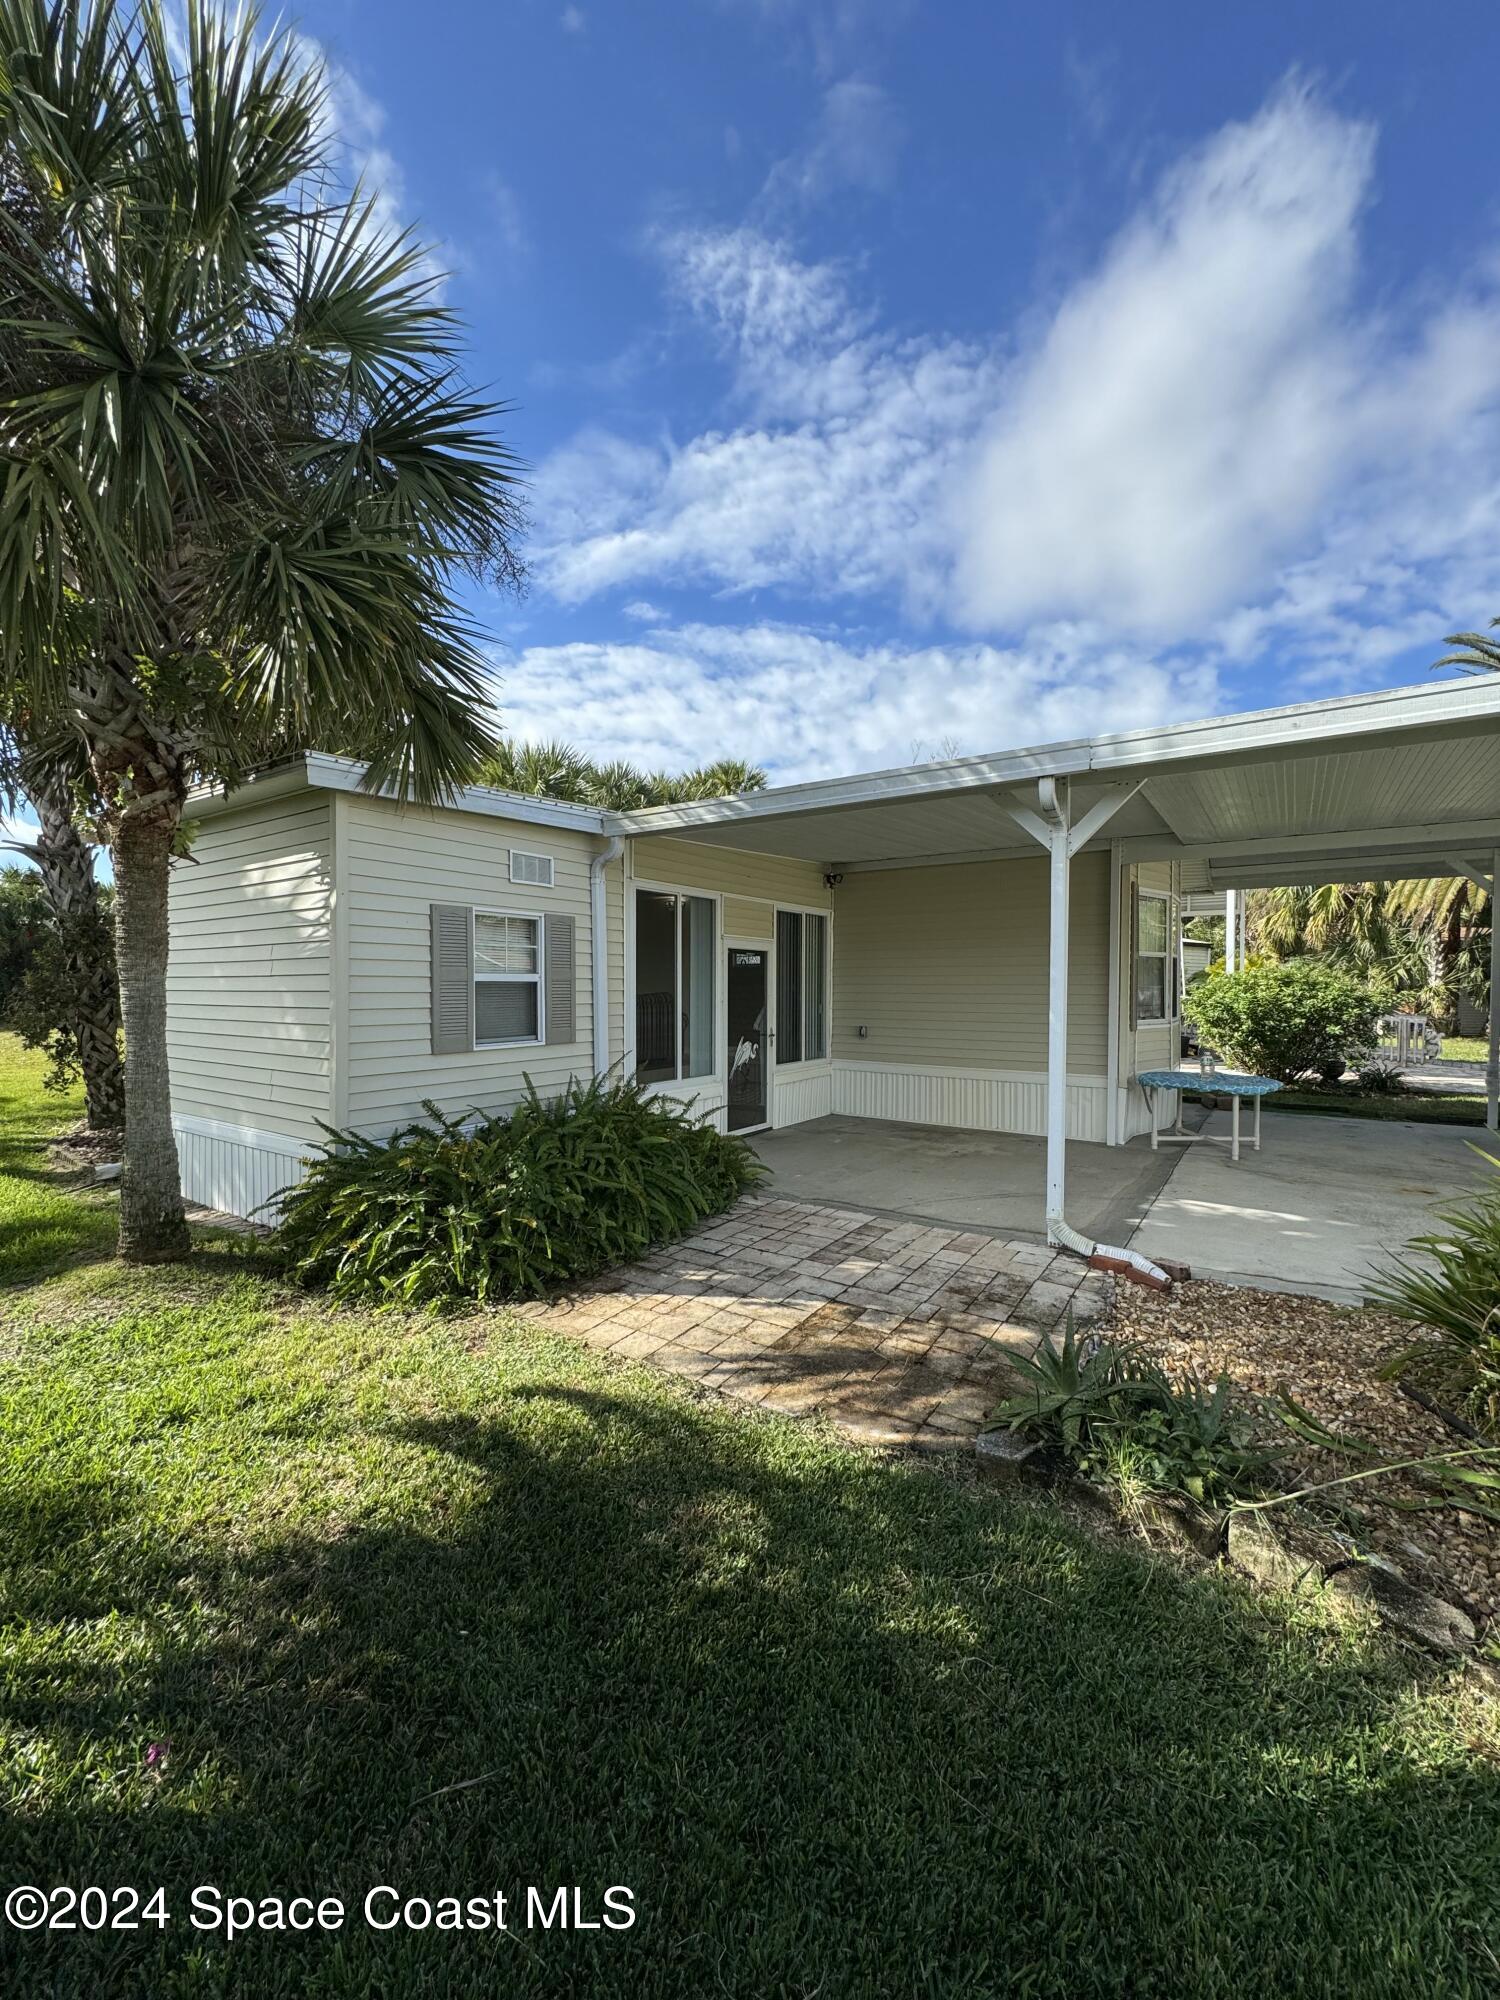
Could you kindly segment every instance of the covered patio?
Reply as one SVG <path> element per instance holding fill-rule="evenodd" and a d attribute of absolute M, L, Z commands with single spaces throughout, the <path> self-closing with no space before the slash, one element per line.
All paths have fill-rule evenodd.
<path fill-rule="evenodd" d="M 1226 1148 L 1209 1146 L 1153 1151 L 1143 1137 L 1117 1149 L 1076 1144 L 1069 1150 L 1070 1207 L 1075 1226 L 1099 1240 L 1187 1265 L 1195 1278 L 1306 1294 L 1357 1305 L 1391 1252 L 1433 1225 L 1436 1210 L 1473 1192 L 1490 1172 L 1470 1141 L 1484 1135 L 1434 1124 L 1330 1118 L 1288 1113 L 1267 1117 L 1263 1149 L 1232 1162 Z M 964 1229 L 1015 1241 L 1044 1242 L 1043 1183 L 1045 1143 L 1042 1139 L 834 1117 L 758 1138 L 754 1149 L 772 1172 L 771 1196 L 817 1207 L 853 1207 L 897 1221 Z M 1227 1113 L 1208 1114 L 1209 1133 L 1227 1131 Z M 1204 1114 L 1190 1106 L 1190 1126 Z"/>
<path fill-rule="evenodd" d="M 1489 887 L 1500 864 L 1500 677 L 1483 676 L 858 776 L 631 815 L 621 826 L 723 849 L 819 862 L 835 894 L 832 1110 L 847 1115 L 764 1136 L 763 1153 L 792 1193 L 1029 1235 L 1078 1251 L 1131 1237 L 1214 1270 L 1313 1284 L 1315 1263 L 1335 1292 L 1357 1290 L 1360 1250 L 1333 1201 L 1375 1219 L 1387 1247 L 1423 1227 L 1430 1206 L 1472 1183 L 1462 1139 L 1383 1125 L 1365 1133 L 1310 1133 L 1291 1115 L 1266 1120 L 1266 1149 L 1232 1165 L 1214 1148 L 1193 1146 L 1150 1165 L 1139 1073 L 1176 1063 L 1177 1009 L 1142 1010 L 1136 908 L 1165 878 L 1169 894 L 1461 873 Z M 1045 1069 L 984 1069 L 972 1053 L 991 1009 L 1017 1008 L 1011 970 L 1045 941 L 1045 979 L 1026 987 L 1031 1020 L 1045 997 Z M 924 905 L 942 900 L 942 876 L 924 893 L 922 869 L 962 879 L 963 946 L 934 968 L 902 957 L 903 938 L 923 936 Z M 880 1033 L 893 1042 L 912 1014 L 882 1010 L 887 987 L 941 1021 L 956 1055 L 884 1061 Z M 1045 904 L 1004 902 L 984 864 L 1045 857 Z M 941 1126 L 891 1125 L 868 1113 L 889 1102 L 944 1105 Z M 1486 1080 L 1490 1129 L 1500 1126 L 1500 1009 L 1493 1010 Z M 838 969 L 851 934 L 863 953 L 851 1008 Z M 969 975 L 999 930 L 1002 955 L 991 987 Z M 1190 1239 L 1214 1219 L 1220 1234 L 1201 1252 Z M 900 879 L 883 916 L 877 885 Z M 1500 987 L 1500 926 L 1491 966 Z"/>

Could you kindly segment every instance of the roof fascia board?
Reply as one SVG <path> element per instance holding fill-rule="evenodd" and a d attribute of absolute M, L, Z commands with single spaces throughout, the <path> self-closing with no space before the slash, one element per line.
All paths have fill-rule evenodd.
<path fill-rule="evenodd" d="M 314 751 L 251 778 L 227 792 L 216 788 L 190 794 L 188 812 L 193 818 L 262 802 L 302 789 L 324 790 L 402 803 L 394 786 L 371 788 L 362 783 L 366 766 L 357 761 Z M 435 803 L 431 809 L 463 811 L 491 817 L 594 834 L 604 833 L 607 815 L 598 809 L 512 793 L 489 787 L 465 787 L 448 799 Z"/>

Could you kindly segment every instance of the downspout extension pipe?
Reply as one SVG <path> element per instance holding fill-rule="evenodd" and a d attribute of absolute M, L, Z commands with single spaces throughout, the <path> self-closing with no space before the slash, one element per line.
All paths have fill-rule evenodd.
<path fill-rule="evenodd" d="M 611 835 L 591 859 L 589 871 L 593 1045 L 593 1067 L 595 1076 L 602 1076 L 609 1067 L 609 1005 L 606 892 L 605 871 L 624 851 L 623 838 Z"/>
<path fill-rule="evenodd" d="M 1048 1235 L 1057 1245 L 1085 1259 L 1098 1268 L 1108 1269 L 1150 1289 L 1169 1290 L 1172 1280 L 1162 1268 L 1139 1253 L 1124 1248 L 1102 1245 L 1072 1227 L 1061 1214 L 1047 1216 Z M 1037 793 L 1040 812 L 1055 830 L 1066 826 L 1066 813 L 1058 794 L 1058 780 L 1045 775 L 1038 779 Z"/>
<path fill-rule="evenodd" d="M 1084 1258 L 1097 1268 L 1108 1270 L 1151 1289 L 1164 1290 L 1171 1288 L 1172 1278 L 1162 1268 L 1141 1254 L 1125 1248 L 1100 1244 L 1072 1228 L 1062 1217 L 1050 1218 L 1051 1234 L 1060 1246 Z"/>

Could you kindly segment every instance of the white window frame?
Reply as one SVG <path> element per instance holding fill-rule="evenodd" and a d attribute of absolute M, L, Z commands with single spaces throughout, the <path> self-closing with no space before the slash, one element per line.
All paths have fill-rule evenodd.
<path fill-rule="evenodd" d="M 773 969 L 775 983 L 772 997 L 776 1016 L 776 1045 L 778 1066 L 797 1071 L 830 1061 L 833 1041 L 832 1002 L 833 929 L 832 912 L 819 907 L 777 903 L 773 907 L 773 940 L 778 954 Z M 780 1055 L 780 1035 L 779 920 L 783 914 L 819 918 L 823 921 L 825 942 L 823 976 L 822 1011 L 825 1047 L 820 1056 L 801 1055 L 790 1061 Z M 806 959 L 804 950 L 801 971 L 799 1003 L 804 1024 L 806 1015 Z"/>
<path fill-rule="evenodd" d="M 538 1046 L 545 1042 L 545 921 L 541 913 L 489 907 L 474 907 L 471 916 L 471 983 L 476 992 L 471 998 L 471 1008 L 475 1025 L 474 1046 L 476 1050 L 485 1049 Z M 481 1040 L 477 1034 L 477 988 L 480 983 L 501 984 L 533 984 L 536 989 L 536 1034 L 528 1036 L 507 1037 L 495 1040 Z M 506 973 L 482 972 L 477 969 L 477 921 L 482 916 L 533 923 L 536 937 L 536 970 L 530 973 Z"/>
<path fill-rule="evenodd" d="M 1179 1002 L 1174 975 L 1174 934 L 1173 911 L 1175 899 L 1171 891 L 1144 888 L 1137 885 L 1134 931 L 1131 941 L 1130 973 L 1132 985 L 1132 1008 L 1137 1026 L 1169 1025 L 1177 1019 Z M 1160 1016 L 1145 1015 L 1140 1012 L 1138 970 L 1143 959 L 1160 959 L 1163 965 L 1163 1012 Z M 1166 944 L 1162 951 L 1142 951 L 1140 944 L 1140 910 L 1149 899 L 1166 905 Z"/>
<path fill-rule="evenodd" d="M 654 1078 L 642 1086 L 647 1091 L 679 1092 L 688 1084 L 701 1091 L 703 1086 L 724 1081 L 724 1031 L 725 969 L 722 960 L 725 944 L 722 893 L 688 885 L 631 877 L 627 883 L 627 985 L 626 996 L 629 1075 L 637 1078 L 639 1054 L 636 1044 L 637 976 L 637 892 L 676 897 L 677 903 L 675 936 L 677 993 L 682 994 L 682 902 L 686 897 L 708 902 L 713 906 L 714 943 L 711 959 L 714 969 L 714 987 L 712 999 L 711 1069 L 701 1073 L 682 1075 L 680 1037 L 674 1034 L 673 1047 L 675 1070 L 673 1077 Z"/>

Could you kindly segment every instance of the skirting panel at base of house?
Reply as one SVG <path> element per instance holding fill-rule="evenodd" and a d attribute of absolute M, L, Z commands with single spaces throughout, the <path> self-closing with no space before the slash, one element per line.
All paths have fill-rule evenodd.
<path fill-rule="evenodd" d="M 772 1124 L 777 1129 L 830 1115 L 833 1107 L 833 1081 L 830 1065 L 824 1063 L 806 1072 L 799 1068 L 785 1073 L 775 1072 Z"/>
<path fill-rule="evenodd" d="M 993 1070 L 969 1071 L 937 1066 L 914 1066 L 841 1060 L 833 1064 L 833 1109 L 837 1114 L 919 1124 L 1045 1135 L 1047 1082 L 1045 1073 Z M 1103 1143 L 1107 1140 L 1107 1084 L 1103 1077 L 1071 1076 L 1067 1090 L 1067 1137 Z"/>
<path fill-rule="evenodd" d="M 312 1142 L 186 1115 L 174 1115 L 173 1126 L 178 1150 L 182 1191 L 186 1200 L 229 1214 L 248 1218 L 303 1177 L 305 1160 L 318 1150 Z M 270 1213 L 262 1213 L 257 1220 L 272 1220 Z"/>

